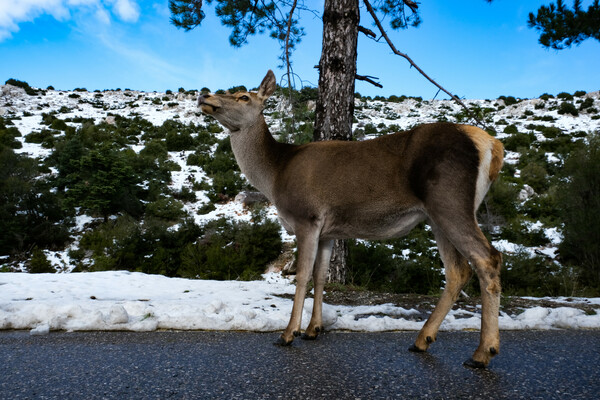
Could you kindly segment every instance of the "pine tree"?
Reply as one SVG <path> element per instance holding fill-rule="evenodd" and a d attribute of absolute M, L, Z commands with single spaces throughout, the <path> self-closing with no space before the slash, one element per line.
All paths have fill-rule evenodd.
<path fill-rule="evenodd" d="M 559 50 L 571 47 L 573 45 L 578 45 L 589 37 L 600 41 L 600 5 L 598 0 L 596 0 L 589 6 L 587 11 L 583 11 L 580 0 L 574 0 L 573 9 L 569 9 L 562 0 L 558 0 L 556 4 L 552 3 L 548 6 L 543 6 L 538 9 L 537 14 L 531 13 L 529 15 L 528 26 L 537 30 L 540 32 L 539 42 L 544 46 Z"/>

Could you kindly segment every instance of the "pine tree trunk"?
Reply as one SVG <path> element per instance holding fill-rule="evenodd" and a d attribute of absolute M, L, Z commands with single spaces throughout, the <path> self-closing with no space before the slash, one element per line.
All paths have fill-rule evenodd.
<path fill-rule="evenodd" d="M 319 79 L 319 95 L 316 105 L 314 140 L 351 140 L 354 108 L 354 100 L 357 52 L 358 30 L 360 13 L 358 0 L 326 0 L 323 18 L 323 40 L 322 53 L 319 65 L 320 74 Z M 333 250 L 327 281 L 345 283 L 346 277 L 348 251 L 346 241 L 336 240 Z"/>

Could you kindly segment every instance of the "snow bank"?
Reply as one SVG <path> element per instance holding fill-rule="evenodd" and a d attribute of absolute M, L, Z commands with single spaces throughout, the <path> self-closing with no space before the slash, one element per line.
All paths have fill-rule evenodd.
<path fill-rule="evenodd" d="M 53 330 L 80 331 L 97 330 L 150 331 L 162 329 L 191 330 L 224 330 L 279 331 L 284 329 L 289 319 L 295 287 L 289 280 L 273 273 L 264 275 L 264 280 L 250 282 L 190 280 L 122 271 L 61 274 L 41 274 L 7 273 L 0 274 L 0 329 L 30 329 L 32 334 L 45 334 Z M 374 306 L 342 306 L 325 304 L 323 312 L 324 325 L 327 330 L 367 331 L 420 330 L 427 316 L 414 309 L 407 309 L 389 304 Z M 500 329 L 509 329 L 600 328 L 600 315 L 587 315 L 581 310 L 567 306 L 556 308 L 533 307 L 518 315 L 501 314 Z M 480 329 L 480 313 L 458 309 L 451 311 L 441 326 L 441 330 L 463 330 Z M 303 329 L 308 324 L 313 300 L 307 298 L 303 318 Z M 600 299 L 588 299 L 587 303 L 600 304 Z"/>

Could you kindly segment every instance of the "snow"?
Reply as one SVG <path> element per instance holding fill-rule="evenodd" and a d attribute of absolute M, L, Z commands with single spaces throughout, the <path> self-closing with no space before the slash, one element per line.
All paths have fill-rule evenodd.
<path fill-rule="evenodd" d="M 110 271 L 87 273 L 48 274 L 0 273 L 0 329 L 28 329 L 32 335 L 43 335 L 55 330 L 76 331 L 112 330 L 125 331 L 188 330 L 237 330 L 267 332 L 283 330 L 288 322 L 292 306 L 291 296 L 295 290 L 294 283 L 277 273 L 263 274 L 263 280 L 251 282 L 192 280 L 124 271 Z M 419 330 L 424 322 L 420 311 L 387 304 L 372 306 L 349 306 L 324 304 L 323 319 L 325 329 L 372 332 L 404 330 Z M 590 299 L 556 298 L 550 300 L 558 303 L 558 308 L 533 307 L 517 315 L 509 315 L 503 312 L 500 318 L 500 330 L 533 329 L 600 329 L 600 314 L 588 315 L 583 311 L 567 305 L 577 303 L 600 304 L 600 298 Z M 452 309 L 441 326 L 441 330 L 450 331 L 480 329 L 480 309 L 473 311 Z M 304 304 L 303 329 L 307 326 L 310 318 L 313 302 L 309 297 Z"/>

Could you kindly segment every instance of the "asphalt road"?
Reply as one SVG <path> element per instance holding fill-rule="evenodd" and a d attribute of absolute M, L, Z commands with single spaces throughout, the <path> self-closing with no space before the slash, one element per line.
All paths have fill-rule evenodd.
<path fill-rule="evenodd" d="M 549 331 L 501 332 L 501 354 L 494 359 L 487 370 L 471 370 L 461 365 L 477 346 L 478 332 L 442 332 L 428 354 L 416 354 L 407 351 L 417 332 L 375 333 L 326 333 L 313 343 L 296 339 L 292 346 L 283 348 L 272 344 L 278 335 L 240 332 L 155 332 L 147 333 L 113 332 L 53 333 L 43 336 L 30 336 L 28 332 L 0 332 L 0 399 L 273 399 L 388 399 L 428 398 L 434 399 L 600 399 L 600 331 Z"/>

